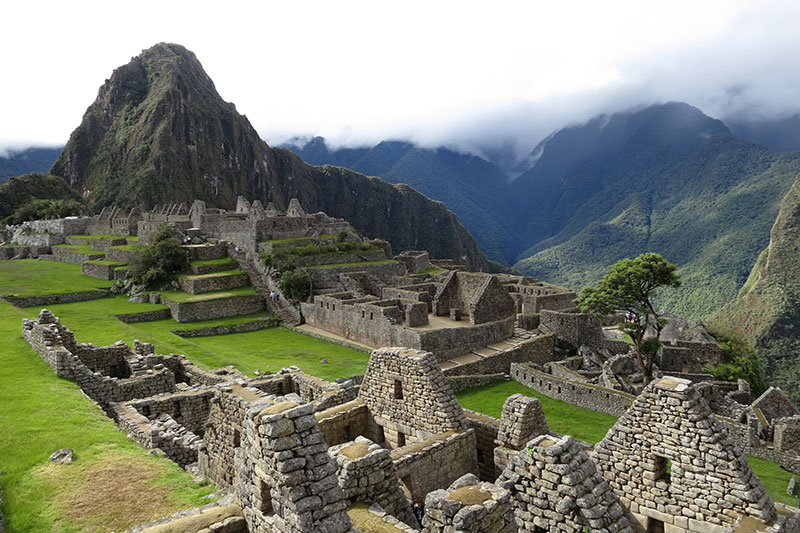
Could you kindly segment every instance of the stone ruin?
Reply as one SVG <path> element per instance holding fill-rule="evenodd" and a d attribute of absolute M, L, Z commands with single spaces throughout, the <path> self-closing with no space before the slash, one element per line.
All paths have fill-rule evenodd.
<path fill-rule="evenodd" d="M 736 444 L 728 439 L 725 427 L 714 417 L 697 386 L 679 378 L 665 377 L 649 385 L 594 450 L 570 437 L 549 431 L 538 400 L 515 394 L 506 401 L 501 419 L 482 427 L 473 416 L 465 416 L 433 354 L 406 348 L 375 349 L 361 385 L 329 383 L 296 371 L 250 379 L 232 370 L 203 371 L 180 356 L 158 356 L 150 344 L 135 342 L 133 351 L 114 344 L 112 351 L 83 345 L 46 310 L 37 321 L 25 321 L 24 332 L 31 345 L 64 376 L 86 384 L 64 358 L 52 357 L 67 346 L 83 357 L 70 353 L 84 365 L 91 363 L 94 377 L 103 381 L 105 371 L 121 372 L 121 353 L 129 357 L 133 372 L 159 364 L 178 378 L 171 392 L 138 390 L 133 399 L 102 397 L 106 410 L 131 437 L 148 447 L 158 448 L 177 463 L 195 470 L 235 496 L 214 527 L 230 532 L 358 531 L 346 509 L 357 503 L 371 506 L 371 513 L 407 532 L 419 528 L 409 502 L 426 501 L 423 531 L 505 532 L 576 531 L 624 532 L 646 530 L 713 532 L 736 527 L 743 519 L 772 524 L 771 532 L 800 530 L 796 518 L 781 518 Z M 496 442 L 493 457 L 499 478 L 479 466 L 477 433 Z M 788 428 L 797 428 L 795 417 L 774 422 Z M 787 430 L 780 438 L 796 440 L 797 434 Z"/>
<path fill-rule="evenodd" d="M 593 457 L 608 484 L 612 487 L 632 516 L 647 530 L 665 525 L 697 531 L 715 531 L 714 526 L 733 524 L 746 515 L 768 523 L 776 519 L 775 506 L 752 471 L 741 449 L 729 440 L 726 429 L 719 423 L 690 381 L 671 377 L 664 377 L 649 384 L 629 409 L 595 448 Z"/>

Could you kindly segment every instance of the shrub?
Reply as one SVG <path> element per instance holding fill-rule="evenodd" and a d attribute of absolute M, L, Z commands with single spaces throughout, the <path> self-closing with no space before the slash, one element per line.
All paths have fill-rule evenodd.
<path fill-rule="evenodd" d="M 281 292 L 288 298 L 294 300 L 306 300 L 309 296 L 311 292 L 311 280 L 309 275 L 306 271 L 299 269 L 286 271 L 282 275 L 280 285 Z"/>
<path fill-rule="evenodd" d="M 188 257 L 169 226 L 163 225 L 156 234 L 150 247 L 141 245 L 136 247 L 136 254 L 128 273 L 135 283 L 144 285 L 149 288 L 158 287 L 170 281 L 179 273 L 188 267 Z"/>
<path fill-rule="evenodd" d="M 740 339 L 733 335 L 713 332 L 714 337 L 718 340 L 723 351 L 723 357 L 721 362 L 713 367 L 704 369 L 718 380 L 725 381 L 735 381 L 742 378 L 749 383 L 754 397 L 760 396 L 767 388 L 764 370 L 764 359 L 758 355 L 754 349 L 748 346 Z"/>

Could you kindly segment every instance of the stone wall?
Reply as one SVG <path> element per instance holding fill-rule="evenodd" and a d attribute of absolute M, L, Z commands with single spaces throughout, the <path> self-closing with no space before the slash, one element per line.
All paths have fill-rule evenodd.
<path fill-rule="evenodd" d="M 6 294 L 1 297 L 16 307 L 24 308 L 29 307 L 38 307 L 66 303 L 71 303 L 96 299 L 108 296 L 110 291 L 104 290 L 98 290 L 94 291 L 89 291 L 59 294 L 51 295 L 22 297 Z"/>
<path fill-rule="evenodd" d="M 205 430 L 205 426 L 210 414 L 211 406 L 211 400 L 214 396 L 214 389 L 202 387 L 190 390 L 153 396 L 148 398 L 126 402 L 122 405 L 129 407 L 148 419 L 164 414 L 168 415 L 181 425 L 194 432 L 200 432 Z"/>
<path fill-rule="evenodd" d="M 554 357 L 555 336 L 547 334 L 535 337 L 522 343 L 518 346 L 478 360 L 446 369 L 444 373 L 448 378 L 463 375 L 472 375 L 486 373 L 492 373 L 500 371 L 510 374 L 512 363 L 531 363 L 539 365 L 543 365 L 551 361 Z"/>
<path fill-rule="evenodd" d="M 475 475 L 468 474 L 458 479 L 446 490 L 439 490 L 429 493 L 425 499 L 425 513 L 423 524 L 427 533 L 470 533 L 474 532 L 491 533 L 516 533 L 517 529 L 509 491 L 487 482 L 481 483 Z"/>
<path fill-rule="evenodd" d="M 87 233 L 87 228 L 95 223 L 95 217 L 68 217 L 57 219 L 28 221 L 24 222 L 18 227 L 23 229 L 28 227 L 28 231 L 34 233 L 47 233 L 63 235 L 83 234 Z"/>
<path fill-rule="evenodd" d="M 596 348 L 604 348 L 614 354 L 627 353 L 630 347 L 626 342 L 606 339 L 603 333 L 601 319 L 595 315 L 579 313 L 570 313 L 548 310 L 542 310 L 540 314 L 539 330 L 546 333 L 552 333 L 565 340 L 577 348 L 584 345 Z"/>
<path fill-rule="evenodd" d="M 173 319 L 179 322 L 188 322 L 254 313 L 264 310 L 264 299 L 262 295 L 256 294 L 252 295 L 242 295 L 191 302 L 177 302 L 168 300 L 164 302 L 170 309 Z"/>
<path fill-rule="evenodd" d="M 241 444 L 235 455 L 236 473 L 235 491 L 242 504 L 250 533 L 265 533 L 279 531 L 286 533 L 303 533 L 313 531 L 332 533 L 344 533 L 352 530 L 350 519 L 346 512 L 347 504 L 336 475 L 336 464 L 329 453 L 313 413 L 313 406 L 309 404 L 299 405 L 290 399 L 272 397 L 252 403 L 245 414 Z"/>
<path fill-rule="evenodd" d="M 452 310 L 459 312 L 469 319 L 471 325 L 500 321 L 515 315 L 515 303 L 497 277 L 489 274 L 451 271 L 447 275 L 439 287 L 433 299 L 433 313 L 439 316 L 448 316 Z"/>
<path fill-rule="evenodd" d="M 161 364 L 151 369 L 143 369 L 133 372 L 129 378 L 119 379 L 93 371 L 64 345 L 74 343 L 74 335 L 68 330 L 47 310 L 41 310 L 38 321 L 23 319 L 23 336 L 51 367 L 58 376 L 71 380 L 77 383 L 83 392 L 108 412 L 112 403 L 150 396 L 175 390 L 175 374 Z M 101 354 L 110 354 L 116 362 L 117 352 L 123 349 L 118 346 L 96 348 L 91 345 L 77 344 L 86 359 L 93 359 L 92 351 L 96 350 Z M 99 362 L 95 361 L 95 365 L 100 366 Z"/>
<path fill-rule="evenodd" d="M 51 253 L 50 247 L 25 246 L 11 245 L 2 245 L 0 248 L 0 260 L 6 260 L 32 258 L 37 258 L 42 255 Z"/>
<path fill-rule="evenodd" d="M 399 255 L 395 256 L 395 259 L 404 263 L 408 272 L 413 274 L 418 273 L 430 267 L 431 266 L 429 254 L 425 251 L 414 251 L 408 250 L 400 253 Z"/>
<path fill-rule="evenodd" d="M 527 442 L 540 435 L 549 433 L 548 425 L 540 403 L 538 399 L 525 396 L 521 394 L 515 394 L 507 397 L 502 410 L 502 415 L 495 444 L 494 457 L 496 475 L 500 475 L 517 452 L 525 447 Z"/>
<path fill-rule="evenodd" d="M 379 279 L 388 279 L 405 274 L 405 264 L 398 262 L 392 262 L 390 263 L 365 263 L 346 266 L 326 267 L 327 266 L 313 267 L 305 267 L 304 270 L 310 275 L 312 282 L 312 287 L 315 292 L 340 292 L 345 290 L 339 275 L 357 272 L 365 272 Z"/>
<path fill-rule="evenodd" d="M 184 277 L 178 278 L 178 282 L 182 290 L 194 294 L 199 294 L 216 291 L 228 290 L 246 286 L 249 284 L 249 278 L 247 274 L 243 272 L 238 274 L 226 274 L 222 275 L 214 274 L 206 275 L 203 277 Z"/>
<path fill-rule="evenodd" d="M 554 437 L 542 435 L 527 443 L 524 449 L 516 454 L 498 479 L 496 484 L 510 492 L 519 533 L 535 533 L 541 531 L 576 533 L 587 531 L 600 531 L 624 533 L 632 533 L 632 529 L 618 497 L 604 480 L 595 463 L 577 441 L 570 436 Z"/>
<path fill-rule="evenodd" d="M 105 259 L 115 261 L 122 263 L 130 263 L 134 262 L 137 255 L 136 251 L 131 249 L 116 247 L 109 247 L 105 253 Z"/>
<path fill-rule="evenodd" d="M 419 500 L 424 498 L 426 494 L 434 490 L 446 487 L 463 475 L 469 473 L 477 474 L 475 431 L 470 429 L 462 432 L 448 432 L 436 434 L 420 441 L 392 450 L 391 455 L 397 468 L 398 476 L 410 493 L 412 500 Z"/>
<path fill-rule="evenodd" d="M 81 274 L 103 280 L 114 280 L 116 267 L 120 265 L 109 264 L 105 264 L 88 261 L 81 264 Z"/>
<path fill-rule="evenodd" d="M 177 422 L 166 413 L 159 415 L 153 419 L 148 419 L 129 404 L 114 404 L 112 408 L 119 427 L 128 434 L 128 436 L 148 449 L 158 449 L 164 452 L 166 456 L 182 467 L 196 462 L 199 450 L 203 444 L 202 439 L 187 428 Z"/>
<path fill-rule="evenodd" d="M 171 312 L 169 308 L 163 309 L 138 313 L 133 313 L 118 315 L 115 317 L 119 320 L 126 323 L 131 323 L 162 320 L 171 318 Z"/>
<path fill-rule="evenodd" d="M 516 363 L 511 365 L 511 377 L 526 386 L 548 396 L 590 409 L 603 412 L 617 416 L 623 415 L 635 398 L 633 395 L 587 383 L 562 379 L 535 369 L 529 365 Z"/>
<path fill-rule="evenodd" d="M 509 379 L 506 373 L 495 373 L 493 374 L 479 375 L 470 375 L 448 376 L 447 380 L 451 387 L 454 393 L 474 388 L 488 384 Z"/>
<path fill-rule="evenodd" d="M 402 521 L 411 524 L 416 522 L 409 503 L 400 487 L 396 467 L 388 450 L 359 435 L 354 441 L 329 448 L 329 452 L 335 461 L 339 483 L 343 491 L 344 498 L 351 503 L 363 502 L 369 505 L 377 504 L 387 513 L 398 518 Z"/>
<path fill-rule="evenodd" d="M 653 527 L 653 521 L 695 531 L 705 531 L 711 528 L 735 522 L 738 515 L 745 515 L 767 522 L 774 520 L 776 516 L 774 504 L 751 469 L 740 447 L 731 442 L 724 428 L 689 381 L 665 376 L 649 384 L 601 442 L 595 446 L 593 457 L 603 476 L 635 518 L 646 528 Z"/>
<path fill-rule="evenodd" d="M 751 404 L 753 408 L 759 409 L 770 425 L 773 419 L 778 418 L 800 415 L 800 411 L 797 409 L 780 389 L 775 387 L 769 387 L 764 393 Z"/>
<path fill-rule="evenodd" d="M 382 427 L 387 445 L 393 448 L 445 431 L 460 431 L 466 428 L 462 409 L 440 369 L 433 354 L 406 348 L 381 348 L 372 352 L 358 396 L 367 406 L 376 424 Z M 385 439 L 371 439 L 380 443 Z"/>
<path fill-rule="evenodd" d="M 318 421 L 320 429 L 328 446 L 332 446 L 354 440 L 357 436 L 369 434 L 369 414 L 365 403 L 357 399 L 322 411 L 318 411 L 315 415 Z"/>
<path fill-rule="evenodd" d="M 51 250 L 54 259 L 61 262 L 76 264 L 82 264 L 83 262 L 91 260 L 104 259 L 106 255 L 102 252 L 96 252 L 90 253 L 76 252 L 73 248 L 65 247 L 55 246 L 51 248 Z"/>
<path fill-rule="evenodd" d="M 494 481 L 497 476 L 494 458 L 495 441 L 499 430 L 500 422 L 498 419 L 484 414 L 464 409 L 466 423 L 468 427 L 474 430 L 476 439 L 476 450 L 479 475 L 480 479 L 486 481 Z"/>
<path fill-rule="evenodd" d="M 774 445 L 776 450 L 780 452 L 789 453 L 796 455 L 800 455 L 800 416 L 774 419 Z"/>
<path fill-rule="evenodd" d="M 200 328 L 189 330 L 173 330 L 172 333 L 184 338 L 191 338 L 207 336 L 213 336 L 254 331 L 278 327 L 280 323 L 279 319 L 267 318 L 260 318 L 253 321 L 232 325 Z M 166 318 L 170 318 L 169 310 L 166 310 Z"/>
<path fill-rule="evenodd" d="M 440 361 L 507 339 L 514 333 L 514 318 L 512 316 L 493 322 L 485 322 L 478 325 L 466 327 L 443 328 L 419 331 L 419 349 L 426 351 L 433 352 Z M 474 371 L 470 373 L 479 373 Z"/>

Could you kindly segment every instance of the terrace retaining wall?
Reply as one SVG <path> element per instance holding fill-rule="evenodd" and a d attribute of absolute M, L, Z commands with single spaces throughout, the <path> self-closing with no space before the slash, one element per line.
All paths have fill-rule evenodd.
<path fill-rule="evenodd" d="M 276 327 L 280 326 L 280 320 L 273 318 L 260 318 L 256 320 L 240 324 L 200 328 L 191 330 L 172 330 L 172 333 L 184 338 L 190 338 L 221 335 L 254 331 Z M 169 310 L 167 312 L 169 318 Z"/>
<path fill-rule="evenodd" d="M 264 297 L 255 293 L 254 295 L 242 295 L 191 302 L 176 302 L 169 300 L 165 300 L 165 304 L 169 307 L 173 318 L 179 322 L 188 322 L 254 313 L 264 310 Z"/>
<path fill-rule="evenodd" d="M 98 299 L 108 296 L 110 294 L 108 290 L 98 290 L 94 291 L 90 291 L 38 296 L 27 296 L 3 295 L 2 298 L 16 307 L 22 308 L 35 306 L 39 307 L 56 304 L 69 303 Z"/>

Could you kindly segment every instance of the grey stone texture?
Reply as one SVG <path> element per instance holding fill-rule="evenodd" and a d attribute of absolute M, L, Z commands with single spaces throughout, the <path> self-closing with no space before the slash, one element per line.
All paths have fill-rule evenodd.
<path fill-rule="evenodd" d="M 494 461 L 494 451 L 496 446 L 495 442 L 499 431 L 500 421 L 496 418 L 466 409 L 464 409 L 465 419 L 467 424 L 475 433 L 477 462 L 479 478 L 484 481 L 493 481 L 497 478 L 497 474 Z"/>
<path fill-rule="evenodd" d="M 654 520 L 683 529 L 732 524 L 742 515 L 769 522 L 776 518 L 775 506 L 758 479 L 753 473 L 741 449 L 730 441 L 727 433 L 690 381 L 669 377 L 664 377 L 650 383 L 594 450 L 593 457 L 603 476 L 635 518 L 647 528 Z"/>
<path fill-rule="evenodd" d="M 254 313 L 264 310 L 264 297 L 258 293 L 251 295 L 240 295 L 214 298 L 206 300 L 182 302 L 165 299 L 164 303 L 169 307 L 173 319 L 179 322 L 189 322 Z"/>
<path fill-rule="evenodd" d="M 472 474 L 467 474 L 457 480 L 446 490 L 439 489 L 428 494 L 425 499 L 425 513 L 423 524 L 427 533 L 513 533 L 517 531 L 509 491 L 487 482 L 482 482 Z"/>
<path fill-rule="evenodd" d="M 407 348 L 383 348 L 373 351 L 359 393 L 358 398 L 366 404 L 376 424 L 382 427 L 389 447 L 399 447 L 398 434 L 402 434 L 401 442 L 409 442 L 447 431 L 462 431 L 466 429 L 463 412 L 449 384 L 440 370 L 432 353 Z"/>
<path fill-rule="evenodd" d="M 539 400 L 519 394 L 515 394 L 507 397 L 502 410 L 501 420 L 495 443 L 494 458 L 495 468 L 498 475 L 504 470 L 512 457 L 525 446 L 528 441 L 540 435 L 549 433 L 547 422 Z"/>
<path fill-rule="evenodd" d="M 343 492 L 344 498 L 351 502 L 377 503 L 387 513 L 409 524 L 413 524 L 415 520 L 411 507 L 400 486 L 396 467 L 388 450 L 360 435 L 354 441 L 331 447 L 329 451 L 336 464 L 338 480 Z"/>
<path fill-rule="evenodd" d="M 439 316 L 448 316 L 451 309 L 457 309 L 468 319 L 471 325 L 477 325 L 504 319 L 515 314 L 514 301 L 500 282 L 497 276 L 477 273 L 450 271 L 439 286 L 433 300 L 433 313 Z"/>
<path fill-rule="evenodd" d="M 21 297 L 10 294 L 5 294 L 1 297 L 16 307 L 24 308 L 27 307 L 35 307 L 92 300 L 107 297 L 110 293 L 106 290 L 97 290 L 95 291 L 88 291 L 39 296 Z"/>
<path fill-rule="evenodd" d="M 497 481 L 497 485 L 511 492 L 518 532 L 574 532 L 591 531 L 632 533 L 632 528 L 618 497 L 604 479 L 587 452 L 570 436 L 555 437 L 543 434 L 527 443 L 526 448 L 516 454 Z"/>
<path fill-rule="evenodd" d="M 770 387 L 750 405 L 755 409 L 758 409 L 770 424 L 774 418 L 789 417 L 800 415 L 800 411 L 796 408 L 780 389 L 775 387 Z"/>
<path fill-rule="evenodd" d="M 247 273 L 230 274 L 224 273 L 214 273 L 196 276 L 178 277 L 178 282 L 182 290 L 194 294 L 201 294 L 216 291 L 228 290 L 246 286 L 250 284 Z"/>

